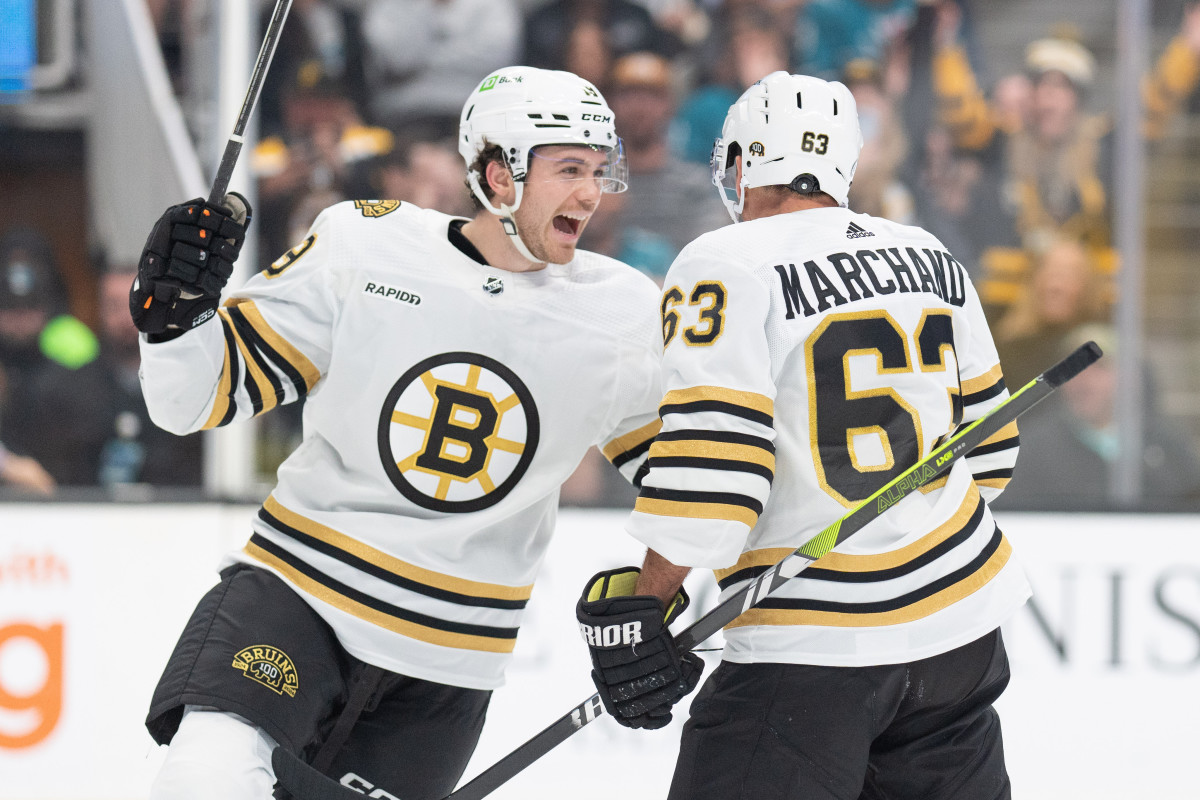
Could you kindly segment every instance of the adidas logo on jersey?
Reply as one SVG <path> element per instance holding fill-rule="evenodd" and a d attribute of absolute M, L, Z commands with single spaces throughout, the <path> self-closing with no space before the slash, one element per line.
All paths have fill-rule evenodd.
<path fill-rule="evenodd" d="M 851 222 L 848 227 L 846 233 L 846 237 L 850 239 L 874 236 L 875 234 L 866 230 L 854 222 Z"/>

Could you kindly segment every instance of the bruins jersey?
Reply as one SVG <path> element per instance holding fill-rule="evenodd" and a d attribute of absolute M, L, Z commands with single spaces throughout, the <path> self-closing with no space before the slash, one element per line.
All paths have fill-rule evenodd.
<path fill-rule="evenodd" d="M 776 563 L 933 450 L 938 439 L 985 414 L 1008 396 L 997 355 L 976 294 L 962 265 L 929 233 L 840 208 L 820 208 L 754 220 L 705 234 L 682 251 L 667 276 L 660 306 L 664 337 L 662 429 L 649 451 L 648 468 L 627 531 L 675 564 L 712 568 L 726 596 Z M 1019 446 L 1015 422 L 987 441 L 927 489 L 909 496 L 726 628 L 725 658 L 737 662 L 764 661 L 849 666 L 905 662 L 947 651 L 995 628 L 1028 597 L 1029 587 L 987 505 L 1009 482 Z"/>
<path fill-rule="evenodd" d="M 555 521 L 559 487 L 594 444 L 632 481 L 658 428 L 660 338 L 654 282 L 622 263 L 580 250 L 572 262 L 522 274 L 490 268 L 451 241 L 462 221 L 390 200 L 339 203 L 322 213 L 304 241 L 245 284 L 219 310 L 217 320 L 168 342 L 142 345 L 142 387 L 155 422 L 178 434 L 229 424 L 304 397 L 303 441 L 279 468 L 277 484 L 257 514 L 248 544 L 227 559 L 267 567 L 292 585 L 328 623 L 349 653 L 385 669 L 439 682 L 485 690 L 499 685 Z"/>

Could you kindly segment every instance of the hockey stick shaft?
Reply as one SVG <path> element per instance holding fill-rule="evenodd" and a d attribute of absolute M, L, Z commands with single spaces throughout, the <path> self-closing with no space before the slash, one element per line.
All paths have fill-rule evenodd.
<path fill-rule="evenodd" d="M 248 121 L 261 93 L 262 86 L 277 46 L 292 0 L 277 0 L 252 71 L 249 85 L 232 133 L 226 143 L 208 199 L 209 205 L 219 205 L 223 201 L 243 145 L 243 137 Z"/>
<path fill-rule="evenodd" d="M 954 463 L 1036 405 L 1100 357 L 1101 349 L 1093 342 L 1088 342 L 957 434 L 800 547 L 719 604 L 674 637 L 679 652 L 689 651 L 736 619 L 825 554 L 910 494 L 944 474 Z M 598 693 L 584 701 L 443 800 L 481 800 L 583 727 L 606 712 Z M 279 782 L 301 800 L 353 800 L 360 795 L 352 789 L 337 784 L 280 747 L 273 752 L 273 762 Z"/>

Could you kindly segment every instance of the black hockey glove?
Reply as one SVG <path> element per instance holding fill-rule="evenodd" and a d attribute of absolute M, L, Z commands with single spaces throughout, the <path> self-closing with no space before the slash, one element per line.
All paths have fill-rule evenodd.
<path fill-rule="evenodd" d="M 168 331 L 187 331 L 215 316 L 221 292 L 231 274 L 252 215 L 249 203 L 238 193 L 229 193 L 222 206 L 209 205 L 201 198 L 168 208 L 150 232 L 138 265 L 138 273 L 130 292 L 130 310 L 135 325 L 140 331 L 150 334 L 162 334 Z"/>
<path fill-rule="evenodd" d="M 606 710 L 625 727 L 658 729 L 670 723 L 672 706 L 696 687 L 705 663 L 693 653 L 678 654 L 668 626 L 691 602 L 682 587 L 665 614 L 661 600 L 653 596 L 633 594 L 640 571 L 636 566 L 598 573 L 589 581 L 577 606 L 577 616 L 583 636 L 589 647 L 593 665 L 592 677 Z"/>

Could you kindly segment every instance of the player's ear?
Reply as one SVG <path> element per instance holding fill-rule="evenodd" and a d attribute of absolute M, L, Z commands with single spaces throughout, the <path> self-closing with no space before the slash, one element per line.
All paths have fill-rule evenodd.
<path fill-rule="evenodd" d="M 501 162 L 493 160 L 488 162 L 486 169 L 485 177 L 491 189 L 495 194 L 497 202 L 511 205 L 515 200 L 515 183 L 511 171 Z"/>

